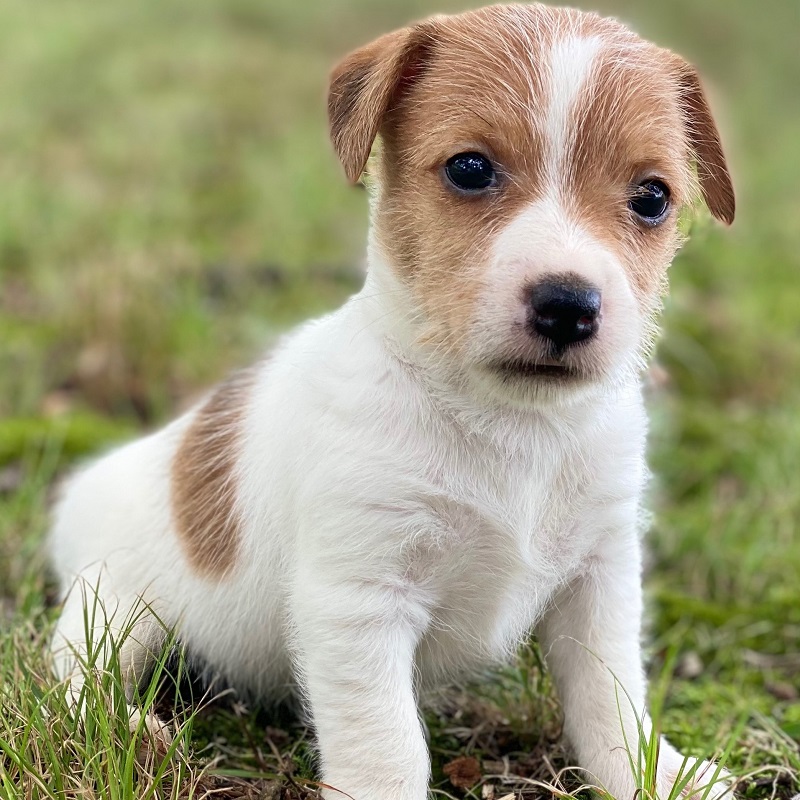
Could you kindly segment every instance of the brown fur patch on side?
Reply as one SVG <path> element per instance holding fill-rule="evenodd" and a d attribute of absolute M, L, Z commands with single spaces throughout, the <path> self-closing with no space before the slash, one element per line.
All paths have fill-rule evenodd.
<path fill-rule="evenodd" d="M 207 578 L 220 579 L 234 567 L 239 544 L 241 520 L 235 507 L 236 491 L 235 471 L 241 420 L 254 377 L 254 370 L 246 370 L 234 375 L 218 387 L 196 414 L 177 449 L 172 466 L 172 511 L 177 534 L 191 567 Z"/>

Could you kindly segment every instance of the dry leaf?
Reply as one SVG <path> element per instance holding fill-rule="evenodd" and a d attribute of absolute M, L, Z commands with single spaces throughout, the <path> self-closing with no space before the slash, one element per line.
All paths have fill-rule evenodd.
<path fill-rule="evenodd" d="M 444 766 L 443 771 L 448 777 L 452 785 L 457 788 L 468 789 L 474 786 L 481 780 L 482 776 L 480 764 L 477 759 L 471 756 L 463 756 L 455 759 Z"/>

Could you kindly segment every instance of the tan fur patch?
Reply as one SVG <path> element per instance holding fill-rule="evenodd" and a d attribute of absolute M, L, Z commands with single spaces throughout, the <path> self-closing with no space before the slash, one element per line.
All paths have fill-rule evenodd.
<path fill-rule="evenodd" d="M 617 22 L 592 14 L 535 4 L 491 6 L 457 16 L 436 17 L 386 37 L 350 55 L 335 72 L 330 105 L 334 143 L 351 178 L 361 170 L 376 130 L 383 142 L 377 162 L 380 195 L 375 206 L 374 231 L 380 248 L 416 299 L 426 325 L 422 338 L 441 350 L 458 351 L 486 281 L 487 261 L 494 237 L 529 204 L 552 192 L 573 219 L 616 253 L 627 270 L 642 306 L 649 311 L 658 304 L 669 264 L 680 242 L 676 210 L 691 198 L 695 184 L 690 166 L 695 156 L 703 195 L 715 215 L 729 222 L 733 214 L 733 196 L 718 136 L 694 72 L 678 56 L 644 41 Z M 551 88 L 560 89 L 549 62 L 558 43 L 584 40 L 598 46 L 578 92 L 565 118 L 563 163 L 553 164 L 552 129 L 547 130 Z M 501 179 L 495 189 L 473 196 L 460 194 L 447 184 L 443 168 L 450 156 L 477 150 L 494 162 Z M 628 204 L 633 187 L 651 177 L 668 184 L 675 209 L 667 223 L 649 228 L 633 219 Z"/>
<path fill-rule="evenodd" d="M 682 128 L 678 89 L 669 72 L 669 54 L 621 29 L 616 31 L 606 31 L 593 75 L 572 109 L 573 144 L 567 173 L 566 204 L 570 214 L 620 258 L 643 305 L 650 308 L 660 296 L 666 280 L 666 269 L 680 243 L 675 216 L 670 222 L 648 228 L 635 220 L 628 207 L 631 188 L 648 179 L 657 178 L 669 186 L 674 214 L 691 197 L 693 183 L 689 167 L 690 156 L 685 133 Z"/>
<path fill-rule="evenodd" d="M 712 213 L 729 224 L 733 218 L 733 192 L 715 126 L 693 69 L 672 53 L 644 41 L 611 21 L 599 19 L 604 43 L 593 77 L 574 106 L 571 124 L 575 131 L 567 192 L 572 214 L 591 230 L 594 236 L 617 254 L 628 271 L 633 286 L 645 306 L 651 305 L 666 285 L 666 268 L 682 241 L 675 220 L 650 228 L 632 222 L 624 189 L 654 177 L 669 186 L 674 215 L 691 200 L 697 186 L 689 165 L 696 158 L 701 191 Z"/>
<path fill-rule="evenodd" d="M 735 216 L 735 194 L 718 132 L 696 71 L 680 57 L 673 56 L 675 71 L 680 89 L 680 99 L 691 146 L 697 161 L 698 176 L 703 197 L 713 215 L 727 224 L 732 224 Z"/>
<path fill-rule="evenodd" d="M 331 139 L 349 180 L 355 184 L 361 176 L 380 125 L 392 101 L 401 90 L 403 81 L 411 79 L 415 62 L 419 60 L 426 39 L 417 29 L 403 29 L 385 35 L 351 54 L 338 65 L 331 74 L 328 101 L 328 111 Z"/>
<path fill-rule="evenodd" d="M 193 569 L 206 577 L 219 579 L 231 570 L 235 563 L 239 544 L 241 520 L 235 506 L 236 492 L 235 471 L 241 420 L 254 377 L 254 370 L 247 370 L 234 375 L 218 387 L 196 414 L 178 447 L 172 466 L 172 512 L 179 540 Z"/>
<path fill-rule="evenodd" d="M 374 225 L 377 236 L 424 312 L 427 325 L 423 338 L 441 349 L 457 350 L 473 313 L 475 301 L 483 286 L 485 265 L 494 235 L 542 191 L 543 185 L 545 75 L 538 56 L 555 32 L 548 22 L 549 9 L 542 6 L 489 7 L 463 16 L 439 18 L 424 24 L 429 42 L 419 78 L 390 110 L 380 129 L 382 145 L 379 167 L 382 195 Z M 490 158 L 500 174 L 500 185 L 487 198 L 460 195 L 447 184 L 442 169 L 448 158 L 465 151 L 478 151 Z"/>

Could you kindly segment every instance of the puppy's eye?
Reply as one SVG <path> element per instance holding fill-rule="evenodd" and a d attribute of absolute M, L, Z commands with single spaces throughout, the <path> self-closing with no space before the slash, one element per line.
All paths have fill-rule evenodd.
<path fill-rule="evenodd" d="M 657 180 L 647 180 L 636 187 L 629 201 L 629 208 L 645 222 L 652 225 L 657 224 L 665 218 L 669 208 L 670 196 L 669 188 L 662 182 Z"/>
<path fill-rule="evenodd" d="M 496 172 L 491 162 L 479 153 L 469 152 L 455 155 L 448 160 L 445 166 L 445 173 L 454 186 L 464 191 L 475 192 L 489 188 L 495 182 Z"/>

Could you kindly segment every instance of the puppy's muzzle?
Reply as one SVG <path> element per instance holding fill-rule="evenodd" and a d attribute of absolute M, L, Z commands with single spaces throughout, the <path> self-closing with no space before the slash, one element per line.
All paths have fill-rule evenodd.
<path fill-rule="evenodd" d="M 556 349 L 560 351 L 572 345 L 589 340 L 596 334 L 600 324 L 601 296 L 600 291 L 587 283 L 572 280 L 545 279 L 532 287 L 529 291 L 528 301 L 529 307 L 528 328 L 531 335 L 549 340 Z"/>

